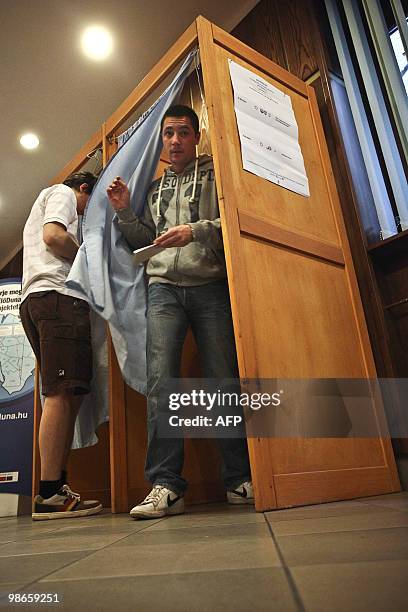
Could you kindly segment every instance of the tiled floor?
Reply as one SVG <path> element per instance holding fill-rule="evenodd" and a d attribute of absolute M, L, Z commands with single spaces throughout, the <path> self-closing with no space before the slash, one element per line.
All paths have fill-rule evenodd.
<path fill-rule="evenodd" d="M 398 494 L 256 514 L 252 508 L 233 508 L 226 505 L 210 505 L 191 508 L 188 514 L 154 521 L 134 521 L 126 515 L 105 514 L 82 519 L 33 523 L 29 517 L 0 519 L 0 609 L 18 609 L 7 604 L 7 593 L 57 593 L 64 602 L 58 608 L 66 612 L 82 610 L 159 612 L 298 611 L 317 612 L 380 611 L 395 612 L 408 610 L 408 492 Z M 38 609 L 51 607 L 31 604 L 24 609 Z"/>

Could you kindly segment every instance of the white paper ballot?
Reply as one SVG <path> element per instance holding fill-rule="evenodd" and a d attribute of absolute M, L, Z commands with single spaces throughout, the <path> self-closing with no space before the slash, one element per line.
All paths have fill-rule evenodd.
<path fill-rule="evenodd" d="M 304 196 L 310 196 L 308 179 L 306 174 L 303 157 L 298 138 L 298 127 L 292 106 L 292 102 L 290 97 L 261 77 L 229 59 L 229 66 L 234 95 L 234 105 L 240 139 L 243 168 L 265 179 Z"/>
<path fill-rule="evenodd" d="M 153 256 L 159 253 L 164 250 L 164 248 L 153 244 L 148 246 L 147 246 L 133 251 L 133 260 L 135 264 L 139 264 L 149 259 Z"/>

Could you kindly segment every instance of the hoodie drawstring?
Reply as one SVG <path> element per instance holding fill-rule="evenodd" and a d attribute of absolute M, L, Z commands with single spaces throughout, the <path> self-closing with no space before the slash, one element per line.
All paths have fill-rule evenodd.
<path fill-rule="evenodd" d="M 198 175 L 198 166 L 199 160 L 198 155 L 195 160 L 194 180 L 193 184 L 193 188 L 192 195 L 189 199 L 189 203 L 194 203 L 196 200 L 196 190 Z"/>
<path fill-rule="evenodd" d="M 166 169 L 165 169 L 161 179 L 158 195 L 157 202 L 157 211 L 156 209 L 157 224 L 157 226 L 161 217 L 160 210 L 160 205 L 163 186 L 166 175 Z"/>
<path fill-rule="evenodd" d="M 164 182 L 166 177 L 167 169 L 165 169 L 160 182 L 156 207 L 157 227 L 161 218 L 160 207 L 161 200 Z M 197 186 L 198 176 L 199 156 L 197 156 L 195 160 L 194 178 L 193 185 L 192 195 L 189 199 L 190 204 L 196 202 L 196 190 Z"/>

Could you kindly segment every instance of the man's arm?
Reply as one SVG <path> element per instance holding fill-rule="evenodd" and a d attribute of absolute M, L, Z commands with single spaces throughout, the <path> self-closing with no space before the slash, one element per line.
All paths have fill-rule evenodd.
<path fill-rule="evenodd" d="M 116 177 L 107 190 L 107 194 L 110 202 L 118 217 L 118 227 L 128 243 L 133 248 L 139 248 L 150 245 L 155 237 L 155 226 L 148 205 L 146 205 L 142 219 L 136 216 L 130 207 L 130 194 L 127 186 L 120 177 Z"/>
<path fill-rule="evenodd" d="M 212 220 L 201 220 L 197 222 L 176 226 L 168 230 L 153 242 L 158 245 L 165 248 L 174 247 L 181 247 L 185 246 L 194 240 L 201 243 L 209 248 L 220 251 L 223 247 L 220 218 Z"/>
<path fill-rule="evenodd" d="M 43 227 L 43 239 L 45 243 L 54 255 L 64 258 L 72 262 L 75 258 L 77 252 L 79 248 L 79 244 L 74 236 L 68 232 L 62 224 L 54 222 L 48 222 Z"/>

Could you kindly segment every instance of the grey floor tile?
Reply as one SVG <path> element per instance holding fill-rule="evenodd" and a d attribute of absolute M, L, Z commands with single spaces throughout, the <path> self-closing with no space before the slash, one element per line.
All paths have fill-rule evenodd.
<path fill-rule="evenodd" d="M 387 507 L 382 509 L 377 506 L 373 507 L 359 501 L 346 501 L 342 502 L 336 502 L 312 505 L 282 510 L 277 510 L 265 512 L 266 519 L 271 523 L 282 521 L 301 519 L 317 518 L 339 516 L 350 514 L 356 514 L 387 511 Z"/>
<path fill-rule="evenodd" d="M 302 519 L 287 521 L 271 522 L 271 527 L 275 535 L 291 535 L 313 533 L 320 533 L 377 529 L 408 526 L 408 512 L 402 512 L 390 510 L 385 512 L 381 511 L 377 512 L 371 512 L 358 514 L 344 515 L 329 517 Z"/>
<path fill-rule="evenodd" d="M 35 523 L 31 519 L 29 524 L 16 524 L 12 525 L 8 528 L 0 528 L 0 541 L 1 543 L 29 538 L 32 535 L 39 535 L 51 533 L 57 530 L 57 526 L 55 525 L 55 521 L 47 521 Z"/>
<path fill-rule="evenodd" d="M 292 568 L 292 575 L 305 607 L 306 612 L 392 612 L 405 612 L 407 608 L 407 587 L 408 561 L 385 561 L 383 562 L 371 562 L 344 564 L 327 564 Z"/>
<path fill-rule="evenodd" d="M 201 514 L 205 512 L 208 513 L 225 513 L 238 512 L 244 514 L 252 514 L 255 512 L 254 505 L 249 504 L 237 505 L 233 506 L 225 502 L 213 502 L 211 503 L 198 504 L 186 505 L 186 511 L 190 514 L 199 513 Z"/>
<path fill-rule="evenodd" d="M 75 535 L 85 533 L 89 535 L 106 535 L 123 534 L 135 532 L 146 528 L 146 525 L 131 519 L 128 514 L 114 515 L 96 516 L 33 522 L 32 520 L 14 524 L 8 529 L 0 529 L 0 545 L 11 541 L 20 542 L 24 540 L 40 540 L 47 537 L 65 537 L 69 534 Z M 151 521 L 152 525 L 160 520 Z"/>
<path fill-rule="evenodd" d="M 151 526 L 160 521 L 161 519 L 150 521 L 136 521 L 129 517 L 122 521 L 114 521 L 105 524 L 84 522 L 80 524 L 79 519 L 63 521 L 64 526 L 53 532 L 51 537 L 66 537 L 86 535 L 93 536 L 117 535 L 122 536 L 144 530 L 150 525 Z M 40 534 L 39 538 L 45 537 Z"/>
<path fill-rule="evenodd" d="M 25 516 L 10 517 L 0 518 L 0 529 L 4 528 L 9 528 L 13 526 L 17 526 L 28 525 L 32 523 L 32 519 L 30 515 L 23 515 Z"/>
<path fill-rule="evenodd" d="M 400 491 L 398 492 L 385 494 L 358 498 L 357 499 L 356 501 L 363 502 L 367 502 L 380 500 L 395 499 L 404 499 L 408 498 L 408 491 Z"/>
<path fill-rule="evenodd" d="M 35 539 L 24 540 L 10 543 L 0 547 L 0 558 L 21 555 L 36 555 L 46 553 L 57 553 L 77 551 L 83 551 L 98 550 L 111 544 L 125 537 L 128 533 L 116 534 L 106 533 L 104 534 L 90 535 L 86 532 L 82 534 L 67 532 L 60 534 L 57 533 L 44 535 Z"/>
<path fill-rule="evenodd" d="M 402 560 L 408 560 L 408 528 L 390 528 L 386 529 L 313 534 L 303 535 L 283 536 L 277 537 L 277 544 L 282 554 L 285 564 L 291 567 L 330 563 L 337 563 L 369 561 Z"/>
<path fill-rule="evenodd" d="M 25 584 L 29 582 L 37 580 L 63 567 L 79 560 L 86 556 L 89 552 L 69 552 L 67 553 L 44 554 L 19 556 L 4 558 L 0 558 L 0 589 L 2 589 L 2 585 L 15 581 L 16 577 Z"/>
<path fill-rule="evenodd" d="M 358 500 L 365 505 L 369 505 L 371 507 L 380 507 L 397 510 L 408 511 L 408 492 L 402 492 L 393 494 L 371 497 Z"/>
<path fill-rule="evenodd" d="M 86 577 L 92 578 L 98 577 L 130 576 L 192 572 L 205 572 L 211 570 L 224 570 L 251 569 L 280 566 L 280 562 L 272 539 L 264 534 L 256 536 L 252 533 L 245 535 L 242 529 L 238 535 L 227 535 L 223 537 L 218 529 L 213 537 L 201 537 L 198 530 L 194 530 L 198 539 L 188 537 L 190 531 L 179 530 L 185 536 L 180 538 L 177 533 L 172 534 L 163 532 L 166 537 L 162 541 L 155 535 L 160 533 L 151 531 L 152 536 L 134 536 L 127 538 L 129 545 L 113 545 L 94 553 L 86 559 L 73 564 L 46 578 L 47 581 L 76 579 Z"/>
<path fill-rule="evenodd" d="M 0 520 L 0 528 L 4 526 L 9 526 L 16 523 L 15 522 L 19 519 L 17 518 L 24 518 L 22 517 L 1 517 Z"/>
<path fill-rule="evenodd" d="M 26 583 L 20 582 L 11 582 L 7 583 L 1 583 L 0 590 L 0 592 L 3 596 L 10 592 L 14 592 L 16 590 L 21 589 L 24 585 Z"/>
<path fill-rule="evenodd" d="M 44 586 L 50 590 L 64 593 L 64 612 L 68 612 L 86 609 L 110 612 L 114 609 L 123 612 L 139 610 L 153 612 L 209 612 L 249 612 L 296 612 L 296 607 L 284 571 L 279 568 L 252 569 L 180 573 L 161 575 L 78 580 L 48 583 L 36 583 L 35 588 L 39 591 L 44 590 Z"/>
<path fill-rule="evenodd" d="M 258 513 L 253 509 L 235 509 L 227 508 L 226 510 L 213 512 L 205 511 L 186 512 L 186 514 L 169 517 L 164 518 L 154 526 L 154 529 L 160 530 L 175 529 L 214 525 L 251 524 L 251 523 L 264 524 L 265 520 L 263 513 Z"/>
<path fill-rule="evenodd" d="M 73 519 L 68 519 L 60 523 L 65 529 L 69 528 L 73 528 L 77 529 L 83 527 L 83 528 L 94 527 L 104 527 L 107 529 L 115 528 L 125 526 L 131 526 L 134 524 L 134 520 L 130 517 L 128 513 L 116 514 L 112 514 L 101 514 L 93 516 Z"/>
<path fill-rule="evenodd" d="M 144 530 L 143 532 L 129 535 L 116 543 L 114 547 L 133 546 L 161 546 L 165 544 L 171 544 L 183 546 L 187 542 L 194 543 L 198 546 L 203 542 L 213 541 L 219 545 L 221 541 L 225 542 L 229 539 L 235 539 L 245 537 L 253 542 L 260 539 L 265 539 L 273 545 L 269 530 L 266 524 L 240 524 L 212 526 L 205 525 L 203 526 L 180 529 L 156 530 L 153 528 Z"/>

